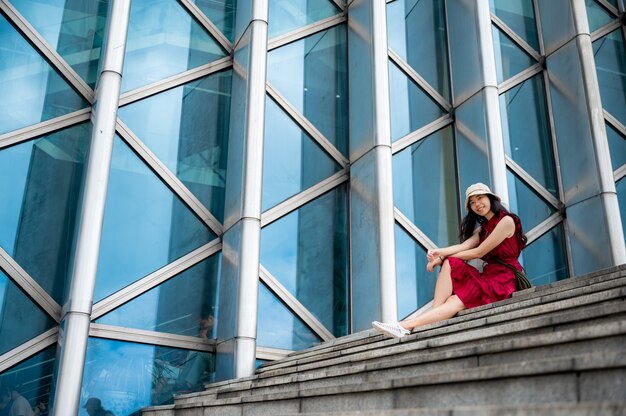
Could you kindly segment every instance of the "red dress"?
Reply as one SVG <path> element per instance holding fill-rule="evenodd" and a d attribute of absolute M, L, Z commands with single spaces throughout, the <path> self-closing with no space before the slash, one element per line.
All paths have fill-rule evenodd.
<path fill-rule="evenodd" d="M 483 223 L 479 235 L 481 244 L 504 216 L 509 215 L 514 219 L 516 231 L 513 236 L 505 239 L 491 251 L 482 258 L 486 263 L 481 274 L 476 268 L 453 256 L 448 258 L 451 269 L 451 278 L 454 292 L 467 308 L 471 308 L 509 298 L 516 289 L 516 279 L 514 273 L 505 266 L 494 261 L 495 258 L 513 266 L 519 270 L 523 270 L 518 260 L 519 255 L 523 247 L 521 240 L 522 233 L 520 220 L 517 216 L 501 211 L 499 216 L 494 215 L 491 219 Z"/>

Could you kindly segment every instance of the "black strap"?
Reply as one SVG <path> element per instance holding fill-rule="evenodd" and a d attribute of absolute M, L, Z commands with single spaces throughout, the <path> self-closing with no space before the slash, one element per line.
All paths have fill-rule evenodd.
<path fill-rule="evenodd" d="M 498 263 L 510 269 L 514 274 L 516 278 L 517 291 L 531 288 L 533 285 L 527 277 L 524 272 L 517 269 L 511 265 L 500 260 L 496 258 L 492 259 Z"/>

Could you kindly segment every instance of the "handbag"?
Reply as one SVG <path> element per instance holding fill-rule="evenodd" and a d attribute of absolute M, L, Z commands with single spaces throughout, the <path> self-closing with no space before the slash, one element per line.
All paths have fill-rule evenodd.
<path fill-rule="evenodd" d="M 510 269 L 514 274 L 516 278 L 516 287 L 518 291 L 528 289 L 534 287 L 530 281 L 523 271 L 519 270 L 512 266 L 498 259 L 493 259 L 498 263 Z"/>

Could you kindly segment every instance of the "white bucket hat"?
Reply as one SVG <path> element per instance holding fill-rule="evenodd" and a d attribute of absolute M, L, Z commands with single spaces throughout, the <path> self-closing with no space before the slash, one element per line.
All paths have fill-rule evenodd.
<path fill-rule="evenodd" d="M 481 195 L 488 194 L 494 196 L 496 200 L 501 201 L 500 197 L 493 193 L 488 186 L 482 183 L 476 183 L 469 186 L 466 191 L 465 206 L 467 211 L 470 211 L 468 204 L 470 197 L 474 195 Z"/>

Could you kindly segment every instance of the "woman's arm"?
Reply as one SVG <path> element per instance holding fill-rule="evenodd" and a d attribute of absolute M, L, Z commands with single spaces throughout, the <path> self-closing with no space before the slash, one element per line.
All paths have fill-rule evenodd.
<path fill-rule="evenodd" d="M 511 237 L 515 232 L 515 223 L 512 217 L 508 216 L 504 216 L 496 226 L 492 233 L 479 245 L 477 247 L 461 251 L 454 254 L 454 257 L 464 260 L 470 260 L 483 257 L 501 243 L 505 239 Z"/>
<path fill-rule="evenodd" d="M 436 259 L 440 257 L 444 258 L 455 254 L 464 251 L 477 247 L 479 244 L 479 229 L 477 229 L 470 238 L 463 242 L 463 243 L 443 248 L 428 250 L 427 255 L 428 260 L 431 261 Z"/>

